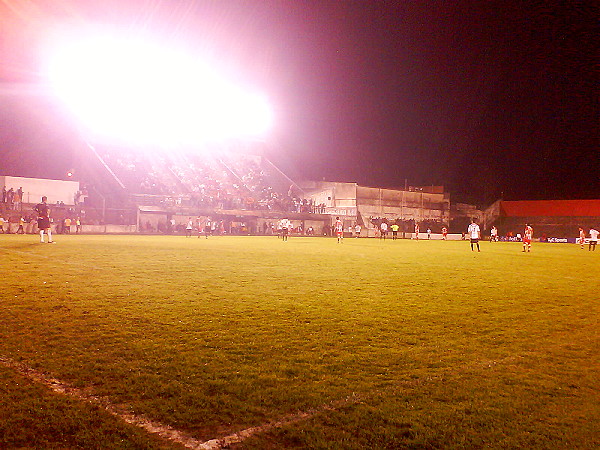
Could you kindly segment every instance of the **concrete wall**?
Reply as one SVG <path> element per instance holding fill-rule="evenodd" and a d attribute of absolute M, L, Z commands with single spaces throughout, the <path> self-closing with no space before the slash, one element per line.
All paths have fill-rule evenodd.
<path fill-rule="evenodd" d="M 74 201 L 75 195 L 79 189 L 79 182 L 71 181 L 56 180 L 6 176 L 0 176 L 0 189 L 5 185 L 7 190 L 12 187 L 15 191 L 21 187 L 24 192 L 22 201 L 25 203 L 39 203 L 44 195 L 48 197 L 48 204 L 55 204 L 62 201 L 65 205 L 74 205 Z"/>
<path fill-rule="evenodd" d="M 390 219 L 398 219 L 437 222 L 447 224 L 450 219 L 450 201 L 448 196 L 441 192 L 441 188 L 432 190 L 434 192 L 385 189 L 359 186 L 355 183 L 322 182 L 306 182 L 301 185 L 309 197 L 317 204 L 325 203 L 326 207 L 325 213 L 335 216 L 342 216 L 350 218 L 361 216 L 366 219 L 370 217 L 384 217 Z"/>
<path fill-rule="evenodd" d="M 128 234 L 137 232 L 137 227 L 134 225 L 87 225 L 83 224 L 82 227 L 82 234 Z M 72 233 L 75 231 L 75 227 L 72 225 Z"/>
<path fill-rule="evenodd" d="M 333 183 L 333 206 L 340 209 L 349 208 L 355 208 L 357 205 L 357 183 Z"/>
<path fill-rule="evenodd" d="M 315 204 L 325 204 L 326 207 L 341 210 L 346 210 L 356 208 L 357 188 L 357 183 L 328 182 L 307 182 L 302 184 L 301 187 L 308 198 L 312 198 Z"/>
<path fill-rule="evenodd" d="M 450 201 L 444 194 L 383 189 L 357 186 L 357 204 L 358 212 L 364 217 L 383 217 L 389 219 L 415 220 L 419 222 L 430 221 L 445 223 L 449 222 Z"/>
<path fill-rule="evenodd" d="M 475 218 L 478 222 L 483 232 L 484 228 L 482 222 L 482 218 L 484 215 L 483 211 L 479 210 L 475 205 L 460 203 L 453 203 L 451 209 L 451 215 L 450 230 L 453 232 L 461 232 L 466 231 L 472 219 Z"/>

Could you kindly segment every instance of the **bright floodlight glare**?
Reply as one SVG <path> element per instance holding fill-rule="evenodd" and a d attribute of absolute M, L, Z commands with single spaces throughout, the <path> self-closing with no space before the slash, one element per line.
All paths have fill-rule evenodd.
<path fill-rule="evenodd" d="M 62 39 L 51 50 L 48 73 L 50 81 L 56 92 L 92 133 L 132 143 L 161 144 L 183 143 L 188 144 L 232 137 L 255 137 L 263 134 L 271 127 L 272 115 L 267 101 L 256 94 L 247 93 L 220 78 L 212 70 L 185 54 L 142 39 L 120 39 L 112 35 L 97 35 Z"/>

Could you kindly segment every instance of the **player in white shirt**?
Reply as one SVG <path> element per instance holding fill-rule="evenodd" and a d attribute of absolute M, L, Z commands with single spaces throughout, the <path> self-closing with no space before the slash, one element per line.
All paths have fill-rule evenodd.
<path fill-rule="evenodd" d="M 210 234 L 211 234 L 212 226 L 211 218 L 207 217 L 204 223 L 204 224 L 203 228 L 205 237 L 207 240 Z M 197 220 L 198 224 L 198 237 L 200 237 L 200 230 L 202 230 L 202 226 L 200 224 L 201 220 L 199 216 Z"/>
<path fill-rule="evenodd" d="M 334 230 L 337 238 L 337 242 L 339 243 L 343 243 L 343 223 L 338 216 L 337 218 L 336 216 L 336 221 L 334 224 Z"/>
<path fill-rule="evenodd" d="M 386 239 L 388 231 L 388 225 L 386 222 L 382 222 L 380 225 L 380 239 Z"/>
<path fill-rule="evenodd" d="M 490 241 L 493 242 L 497 242 L 498 240 L 498 231 L 496 227 L 494 225 L 491 229 L 490 234 Z"/>
<path fill-rule="evenodd" d="M 285 218 L 280 221 L 280 226 L 282 239 L 283 241 L 287 241 L 288 239 L 289 233 L 292 227 L 292 223 L 286 218 Z"/>
<path fill-rule="evenodd" d="M 590 238 L 589 241 L 589 245 L 588 250 L 591 251 L 595 251 L 596 246 L 600 232 L 597 230 L 593 228 L 592 227 L 589 231 Z"/>
<path fill-rule="evenodd" d="M 361 230 L 361 226 L 357 223 L 354 228 L 355 235 L 355 239 L 356 238 L 360 237 Z"/>
<path fill-rule="evenodd" d="M 470 238 L 470 240 L 471 250 L 474 251 L 474 245 L 475 243 L 477 247 L 477 251 L 480 252 L 479 239 L 480 241 L 481 235 L 480 229 L 479 225 L 475 222 L 475 219 L 473 219 L 470 224 L 467 231 Z"/>
<path fill-rule="evenodd" d="M 186 227 L 186 237 L 191 237 L 193 229 L 193 221 L 191 217 L 189 217 L 188 220 Z"/>

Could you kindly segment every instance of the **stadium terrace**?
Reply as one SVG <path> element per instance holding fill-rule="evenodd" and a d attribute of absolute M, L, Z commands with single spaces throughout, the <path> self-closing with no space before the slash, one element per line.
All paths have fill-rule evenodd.
<path fill-rule="evenodd" d="M 25 232 L 35 232 L 33 206 L 45 194 L 52 207 L 54 233 L 67 232 L 79 222 L 78 231 L 84 233 L 112 233 L 183 234 L 191 219 L 195 231 L 202 232 L 209 222 L 213 234 L 242 235 L 267 235 L 277 233 L 277 224 L 284 218 L 292 222 L 292 235 L 330 235 L 336 217 L 340 217 L 346 234 L 351 235 L 359 228 L 361 237 L 379 236 L 381 223 L 397 224 L 400 238 L 415 238 L 416 225 L 423 238 L 441 239 L 444 227 L 449 231 L 449 239 L 461 239 L 471 219 L 476 218 L 487 236 L 493 225 L 497 227 L 501 240 L 514 238 L 525 222 L 534 224 L 537 237 L 554 242 L 575 237 L 579 226 L 591 227 L 600 222 L 600 200 L 544 201 L 497 201 L 484 210 L 475 206 L 451 201 L 451 195 L 440 186 L 412 187 L 393 189 L 362 186 L 355 183 L 297 180 L 274 164 L 264 150 L 264 146 L 238 143 L 208 147 L 202 152 L 143 152 L 112 146 L 94 147 L 89 144 L 80 156 L 78 166 L 62 180 L 28 178 L 5 175 L 0 177 L 2 191 L 2 217 L 7 224 L 6 232 L 16 231 L 21 221 L 26 223 Z"/>

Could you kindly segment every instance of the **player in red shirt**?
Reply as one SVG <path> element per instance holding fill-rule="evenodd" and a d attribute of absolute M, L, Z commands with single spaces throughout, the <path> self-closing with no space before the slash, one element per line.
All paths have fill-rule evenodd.
<path fill-rule="evenodd" d="M 442 227 L 441 231 L 442 233 L 442 238 L 443 240 L 447 240 L 447 235 L 448 231 L 446 227 Z"/>
<path fill-rule="evenodd" d="M 533 235 L 533 228 L 528 224 L 526 224 L 525 227 L 523 238 L 523 252 L 530 252 L 531 250 L 531 242 Z"/>
<path fill-rule="evenodd" d="M 337 218 L 336 216 L 336 221 L 334 224 L 334 230 L 337 237 L 337 242 L 339 243 L 343 243 L 343 223 L 338 216 Z"/>
<path fill-rule="evenodd" d="M 584 229 L 581 227 L 579 227 L 579 234 L 578 243 L 580 244 L 580 248 L 583 249 L 584 249 L 585 237 L 586 236 L 585 233 Z"/>

